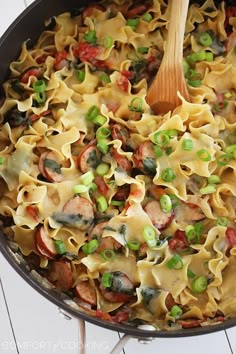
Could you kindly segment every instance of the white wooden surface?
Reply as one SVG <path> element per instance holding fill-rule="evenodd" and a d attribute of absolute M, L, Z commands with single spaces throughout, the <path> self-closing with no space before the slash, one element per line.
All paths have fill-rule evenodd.
<path fill-rule="evenodd" d="M 14 271 L 0 253 L 0 354 L 49 354 L 53 353 L 60 354 L 79 354 L 80 341 L 78 331 L 78 322 L 74 319 L 70 320 L 66 320 L 60 316 L 57 307 L 40 295 L 33 289 Z M 236 354 L 236 327 L 229 330 L 203 336 L 175 339 L 157 339 L 147 345 L 138 343 L 134 338 L 126 345 L 123 353 L 128 354 L 205 354 Z M 86 354 L 109 354 L 119 338 L 118 333 L 99 328 L 90 324 L 86 324 L 87 334 Z M 0 15 L 0 37 L 14 19 L 29 5 L 34 1 L 31 0 L 1 0 Z"/>

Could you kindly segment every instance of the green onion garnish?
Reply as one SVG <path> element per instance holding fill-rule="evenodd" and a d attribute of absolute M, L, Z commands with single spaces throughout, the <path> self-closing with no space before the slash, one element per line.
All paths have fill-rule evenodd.
<path fill-rule="evenodd" d="M 88 186 L 87 186 L 83 184 L 79 184 L 81 185 L 77 185 L 73 186 L 73 193 L 75 194 L 79 194 L 84 193 L 88 191 Z"/>
<path fill-rule="evenodd" d="M 130 250 L 134 250 L 135 251 L 139 250 L 141 245 L 139 241 L 137 240 L 132 240 L 127 242 L 127 246 Z"/>
<path fill-rule="evenodd" d="M 41 93 L 45 91 L 46 87 L 45 81 L 43 80 L 38 80 L 33 83 L 33 88 L 36 93 Z"/>
<path fill-rule="evenodd" d="M 217 184 L 221 183 L 221 180 L 219 176 L 217 175 L 210 175 L 212 176 L 208 177 L 208 183 L 211 184 Z"/>
<path fill-rule="evenodd" d="M 97 198 L 96 202 L 97 208 L 99 212 L 105 212 L 107 210 L 108 206 L 108 204 L 106 198 L 103 196 L 99 196 L 101 197 Z"/>
<path fill-rule="evenodd" d="M 186 76 L 190 69 L 189 63 L 185 60 L 183 60 L 183 66 L 184 76 Z"/>
<path fill-rule="evenodd" d="M 153 18 L 151 14 L 149 13 L 144 13 L 142 17 L 142 19 L 146 22 L 151 22 Z"/>
<path fill-rule="evenodd" d="M 196 273 L 195 273 L 188 268 L 187 270 L 187 274 L 188 278 L 193 279 L 196 275 Z"/>
<path fill-rule="evenodd" d="M 201 161 L 205 161 L 207 162 L 211 160 L 211 156 L 207 150 L 205 149 L 200 149 L 202 150 L 198 150 L 196 154 L 197 154 L 197 156 Z"/>
<path fill-rule="evenodd" d="M 167 132 L 167 131 L 162 130 L 164 131 L 160 131 L 154 134 L 154 141 L 157 145 L 164 146 L 169 144 L 170 140 L 170 138 Z"/>
<path fill-rule="evenodd" d="M 127 20 L 126 25 L 127 26 L 131 27 L 132 29 L 132 31 L 133 29 L 134 31 L 139 23 L 139 18 L 131 18 Z"/>
<path fill-rule="evenodd" d="M 40 104 L 45 102 L 46 100 L 46 92 L 44 91 L 42 92 L 36 92 L 35 94 L 35 98 L 37 102 L 38 103 Z"/>
<path fill-rule="evenodd" d="M 175 254 L 166 264 L 166 266 L 170 269 L 172 269 L 179 270 L 183 268 L 183 261 L 181 257 L 177 254 Z"/>
<path fill-rule="evenodd" d="M 82 246 L 82 250 L 85 254 L 86 255 L 92 254 L 93 253 L 98 249 L 99 245 L 99 243 L 97 239 L 94 239 L 92 240 L 87 243 L 86 243 Z"/>
<path fill-rule="evenodd" d="M 193 292 L 197 294 L 199 294 L 203 292 L 207 289 L 208 283 L 208 281 L 206 277 L 204 276 L 199 276 L 201 277 L 197 277 L 193 282 L 191 287 Z"/>
<path fill-rule="evenodd" d="M 144 54 L 148 53 L 149 49 L 149 47 L 138 47 L 137 49 L 138 53 Z"/>
<path fill-rule="evenodd" d="M 109 165 L 106 163 L 100 163 L 96 168 L 96 172 L 99 176 L 103 176 L 107 174 L 110 169 L 110 165 Z"/>
<path fill-rule="evenodd" d="M 231 159 L 231 155 L 226 153 L 221 155 L 216 159 L 217 164 L 220 166 L 226 166 L 229 162 Z"/>
<path fill-rule="evenodd" d="M 172 201 L 169 195 L 165 194 L 163 194 L 160 199 L 160 204 L 161 210 L 165 213 L 169 213 L 172 209 Z"/>
<path fill-rule="evenodd" d="M 196 87 L 198 87 L 202 85 L 202 81 L 200 80 L 188 80 L 188 82 L 189 86 Z"/>
<path fill-rule="evenodd" d="M 200 33 L 200 34 L 198 39 L 200 44 L 204 46 L 211 46 L 213 41 L 212 38 L 208 32 L 204 32 Z"/>
<path fill-rule="evenodd" d="M 219 217 L 216 222 L 216 225 L 219 226 L 227 227 L 228 223 L 229 222 L 227 218 L 222 216 L 223 217 Z"/>
<path fill-rule="evenodd" d="M 199 241 L 199 237 L 197 236 L 199 236 L 196 231 L 193 225 L 188 225 L 185 230 L 185 232 L 187 239 L 189 243 L 198 243 Z"/>
<path fill-rule="evenodd" d="M 86 116 L 85 116 L 88 121 L 93 121 L 97 115 L 98 115 L 99 111 L 98 107 L 95 105 L 93 105 L 93 107 L 92 105 L 86 114 Z"/>
<path fill-rule="evenodd" d="M 94 30 L 90 30 L 90 31 L 84 34 L 83 39 L 89 43 L 94 44 L 98 43 L 97 42 L 97 40 L 96 31 Z"/>
<path fill-rule="evenodd" d="M 5 161 L 5 158 L 2 156 L 0 156 L 0 165 L 3 165 Z"/>
<path fill-rule="evenodd" d="M 104 82 L 102 83 L 110 83 L 111 81 L 110 76 L 106 74 L 101 74 L 100 76 L 100 80 Z"/>
<path fill-rule="evenodd" d="M 224 109 L 228 106 L 228 101 L 225 100 L 215 103 L 213 107 L 215 111 L 219 112 Z"/>
<path fill-rule="evenodd" d="M 171 198 L 172 207 L 173 209 L 179 205 L 179 198 L 174 194 L 169 194 L 170 200 Z"/>
<path fill-rule="evenodd" d="M 182 144 L 182 150 L 187 151 L 192 151 L 193 149 L 193 141 L 190 139 L 183 139 Z"/>
<path fill-rule="evenodd" d="M 212 52 L 208 51 L 206 51 L 206 56 L 205 60 L 209 62 L 212 62 L 214 60 L 214 56 Z"/>
<path fill-rule="evenodd" d="M 93 181 L 94 179 L 94 175 L 92 171 L 89 171 L 85 173 L 86 174 L 81 175 L 81 180 L 82 184 L 84 184 L 86 186 L 90 185 Z"/>
<path fill-rule="evenodd" d="M 179 319 L 180 317 L 183 313 L 182 309 L 177 305 L 175 305 L 171 308 L 170 313 L 170 315 L 176 319 Z"/>
<path fill-rule="evenodd" d="M 109 145 L 108 145 L 106 140 L 104 139 L 98 139 L 97 146 L 98 149 L 104 154 L 106 154 L 109 150 Z"/>
<path fill-rule="evenodd" d="M 119 206 L 124 206 L 125 204 L 125 202 L 123 201 L 115 200 L 111 200 L 110 205 L 116 206 L 121 207 Z"/>
<path fill-rule="evenodd" d="M 94 124 L 96 124 L 100 126 L 104 125 L 107 121 L 107 118 L 99 114 L 94 118 L 94 121 L 93 119 Z"/>
<path fill-rule="evenodd" d="M 104 139 L 110 136 L 111 132 L 109 128 L 102 127 L 98 129 L 96 133 L 96 137 L 99 139 Z"/>
<path fill-rule="evenodd" d="M 54 240 L 54 243 L 56 251 L 59 254 L 63 254 L 67 252 L 65 244 L 62 240 Z"/>
<path fill-rule="evenodd" d="M 142 110 L 143 100 L 140 98 L 138 97 L 136 97 L 132 99 L 130 103 L 129 108 L 131 111 L 138 112 L 142 112 Z"/>
<path fill-rule="evenodd" d="M 211 194 L 215 192 L 216 190 L 216 188 L 214 184 L 212 184 L 214 185 L 211 184 L 207 185 L 207 186 L 200 189 L 200 193 L 204 195 L 207 194 Z"/>
<path fill-rule="evenodd" d="M 160 146 L 156 145 L 153 146 L 154 152 L 156 157 L 158 158 L 162 156 L 163 156 L 163 152 Z"/>
<path fill-rule="evenodd" d="M 172 182 L 176 177 L 176 176 L 174 172 L 171 168 L 167 168 L 162 172 L 161 177 L 165 182 Z"/>
<path fill-rule="evenodd" d="M 78 81 L 83 82 L 85 78 L 85 71 L 83 70 L 76 70 L 76 79 L 77 77 Z"/>
<path fill-rule="evenodd" d="M 113 276 L 111 273 L 103 273 L 102 277 L 101 282 L 103 286 L 103 287 L 108 288 L 112 286 Z"/>
<path fill-rule="evenodd" d="M 103 250 L 102 250 L 100 254 L 103 259 L 107 261 L 111 261 L 115 259 L 116 255 L 113 249 L 105 249 Z"/>
<path fill-rule="evenodd" d="M 144 227 L 143 234 L 145 240 L 148 246 L 151 248 L 155 247 L 157 244 L 156 233 L 155 229 L 151 226 L 148 225 Z"/>
<path fill-rule="evenodd" d="M 103 39 L 103 46 L 106 48 L 110 48 L 112 47 L 114 43 L 114 39 L 110 36 L 105 36 Z"/>

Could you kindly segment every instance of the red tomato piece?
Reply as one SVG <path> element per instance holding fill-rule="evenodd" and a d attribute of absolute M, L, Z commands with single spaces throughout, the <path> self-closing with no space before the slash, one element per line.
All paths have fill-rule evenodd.
<path fill-rule="evenodd" d="M 168 243 L 170 249 L 174 251 L 181 250 L 185 250 L 187 249 L 189 245 L 186 236 L 185 232 L 180 230 L 177 230 L 175 233 L 174 237 L 169 240 Z"/>
<path fill-rule="evenodd" d="M 236 229 L 232 228 L 233 227 L 228 227 L 226 230 L 226 239 L 230 248 L 234 247 L 235 245 L 236 247 Z"/>
<path fill-rule="evenodd" d="M 149 7 L 148 4 L 144 4 L 142 5 L 136 6 L 135 8 L 128 10 L 126 14 L 125 13 L 126 18 L 134 18 L 139 15 L 143 14 L 147 11 Z"/>
<path fill-rule="evenodd" d="M 37 222 L 39 221 L 38 218 L 37 211 L 37 207 L 32 205 L 28 205 L 26 208 L 26 210 L 29 216 L 31 216 L 33 220 Z"/>
<path fill-rule="evenodd" d="M 94 3 L 90 5 L 86 8 L 85 9 L 82 14 L 82 17 L 84 21 L 86 17 L 90 17 L 92 14 L 94 9 L 100 10 L 101 12 L 105 12 L 106 10 L 107 9 L 103 6 L 96 3 Z"/>
<path fill-rule="evenodd" d="M 115 148 L 113 148 L 111 152 L 114 159 L 115 159 L 117 163 L 124 171 L 128 172 L 128 173 L 132 171 L 132 165 L 128 159 L 124 156 L 119 154 Z"/>
<path fill-rule="evenodd" d="M 29 79 L 30 76 L 34 76 L 34 77 L 38 78 L 41 70 L 40 68 L 32 68 L 23 73 L 23 75 L 21 77 L 20 81 L 23 83 L 27 83 Z"/>
<path fill-rule="evenodd" d="M 54 67 L 58 70 L 62 69 L 63 66 L 64 66 L 64 62 L 67 58 L 68 54 L 66 50 L 62 50 L 64 51 L 57 52 L 55 55 L 55 60 Z M 62 64 L 63 62 L 63 65 Z"/>
<path fill-rule="evenodd" d="M 116 82 L 117 85 L 122 91 L 127 92 L 128 92 L 129 84 L 130 83 L 128 78 L 126 76 L 122 75 L 121 75 L 119 79 Z"/>
<path fill-rule="evenodd" d="M 129 312 L 128 310 L 126 311 L 118 311 L 113 317 L 112 315 L 112 319 L 114 322 L 121 323 L 127 321 L 129 317 Z"/>
<path fill-rule="evenodd" d="M 94 179 L 94 183 L 98 186 L 98 191 L 104 196 L 106 195 L 109 190 L 109 189 L 103 178 L 104 177 L 98 176 L 97 175 Z"/>
<path fill-rule="evenodd" d="M 80 57 L 78 58 L 83 62 L 87 61 L 88 62 L 93 62 L 93 61 L 100 52 L 100 48 L 98 47 L 93 46 L 91 43 L 85 42 L 80 42 L 77 46 L 73 48 L 73 52 L 76 57 Z"/>

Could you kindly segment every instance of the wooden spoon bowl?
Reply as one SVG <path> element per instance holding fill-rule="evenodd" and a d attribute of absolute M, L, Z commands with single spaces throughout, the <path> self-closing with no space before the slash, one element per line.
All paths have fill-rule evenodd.
<path fill-rule="evenodd" d="M 170 0 L 171 4 L 171 9 L 167 40 L 163 58 L 159 69 L 147 93 L 146 100 L 147 102 L 155 113 L 164 114 L 172 110 L 181 104 L 181 100 L 178 96 L 178 92 L 189 102 L 189 95 L 183 71 L 183 46 L 185 27 L 189 4 L 189 0 Z"/>

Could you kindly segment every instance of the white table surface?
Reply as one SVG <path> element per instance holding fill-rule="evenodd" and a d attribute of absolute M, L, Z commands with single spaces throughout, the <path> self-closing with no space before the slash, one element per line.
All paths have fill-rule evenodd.
<path fill-rule="evenodd" d="M 14 271 L 0 253 L 0 354 L 49 354 L 53 353 L 60 354 L 79 354 L 80 341 L 78 331 L 78 324 L 75 319 L 67 320 L 60 316 L 57 307 L 40 295 L 33 289 Z M 175 339 L 157 339 L 146 345 L 138 343 L 135 339 L 130 340 L 123 352 L 127 354 L 142 354 L 146 353 L 151 354 L 229 354 L 236 353 L 236 327 L 228 330 L 202 336 Z M 115 332 L 111 331 L 86 323 L 87 335 L 86 354 L 108 354 L 117 342 L 119 338 L 119 334 Z M 1 0 L 0 15 L 0 35 L 4 32 L 13 20 L 29 5 L 34 1 L 30 0 Z"/>

